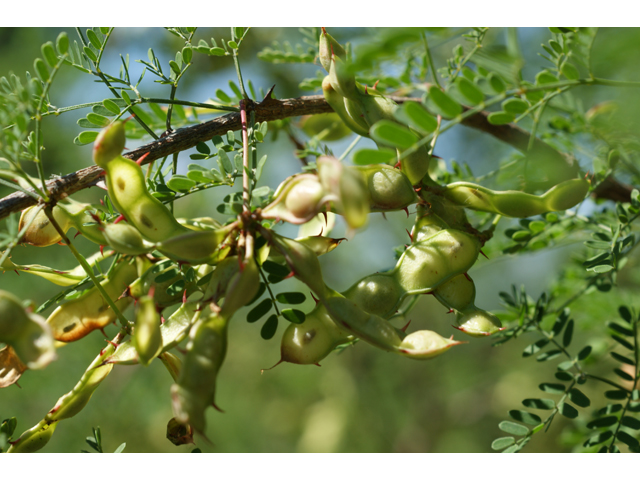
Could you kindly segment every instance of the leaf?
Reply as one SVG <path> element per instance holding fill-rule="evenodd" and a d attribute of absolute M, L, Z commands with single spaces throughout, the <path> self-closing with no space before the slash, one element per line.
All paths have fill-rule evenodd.
<path fill-rule="evenodd" d="M 573 406 L 567 403 L 563 403 L 557 407 L 560 413 L 564 416 L 568 418 L 573 419 L 578 417 L 579 413 Z"/>
<path fill-rule="evenodd" d="M 437 119 L 433 116 L 420 104 L 416 102 L 406 102 L 397 108 L 394 112 L 394 117 L 399 121 L 413 128 L 423 134 L 428 134 L 434 132 L 438 127 Z"/>
<path fill-rule="evenodd" d="M 632 316 L 630 311 L 628 307 L 624 306 L 620 306 L 618 310 L 620 315 L 627 323 L 631 323 L 632 319 Z"/>
<path fill-rule="evenodd" d="M 612 357 L 620 362 L 633 366 L 635 366 L 635 362 L 634 360 L 619 354 L 615 352 L 610 352 L 610 353 Z"/>
<path fill-rule="evenodd" d="M 621 345 L 631 351 L 634 351 L 635 349 L 632 344 L 623 338 L 618 336 L 614 334 L 610 334 L 611 338 L 613 339 Z"/>
<path fill-rule="evenodd" d="M 590 354 L 592 350 L 592 346 L 587 345 L 578 353 L 577 358 L 578 360 L 582 361 L 586 359 Z"/>
<path fill-rule="evenodd" d="M 491 72 L 488 77 L 489 84 L 493 90 L 497 93 L 502 93 L 506 90 L 506 86 L 502 78 L 493 72 Z"/>
<path fill-rule="evenodd" d="M 617 400 L 622 400 L 627 398 L 627 392 L 623 390 L 609 390 L 604 393 L 605 397 L 610 399 Z"/>
<path fill-rule="evenodd" d="M 306 317 L 305 313 L 299 310 L 295 309 L 283 309 L 281 313 L 284 318 L 292 323 L 297 324 L 302 324 Z"/>
<path fill-rule="evenodd" d="M 87 37 L 88 39 L 93 46 L 98 50 L 102 49 L 102 44 L 97 35 L 93 30 L 89 29 L 86 31 Z"/>
<path fill-rule="evenodd" d="M 574 321 L 571 319 L 568 323 L 566 328 L 565 328 L 562 340 L 563 344 L 564 347 L 568 347 L 570 344 L 572 340 L 573 333 L 574 327 Z"/>
<path fill-rule="evenodd" d="M 630 337 L 634 337 L 634 335 L 633 331 L 613 322 L 607 322 L 607 326 L 611 329 L 622 335 Z"/>
<path fill-rule="evenodd" d="M 601 273 L 605 273 L 611 271 L 614 267 L 611 265 L 602 264 L 586 269 L 589 271 L 600 274 Z"/>
<path fill-rule="evenodd" d="M 596 417 L 597 416 L 608 415 L 622 410 L 623 406 L 620 404 L 610 404 L 602 408 L 595 412 Z"/>
<path fill-rule="evenodd" d="M 111 122 L 111 120 L 105 116 L 94 113 L 88 113 L 86 116 L 87 121 L 91 122 L 90 123 L 99 127 L 104 127 L 108 126 Z"/>
<path fill-rule="evenodd" d="M 524 349 L 523 353 L 523 357 L 527 357 L 532 355 L 538 352 L 543 348 L 549 343 L 549 340 L 543 338 L 539 340 L 534 343 L 529 345 Z"/>
<path fill-rule="evenodd" d="M 305 302 L 306 297 L 303 293 L 299 292 L 287 292 L 276 295 L 276 299 L 279 303 L 288 304 L 300 304 Z"/>
<path fill-rule="evenodd" d="M 187 192 L 196 185 L 196 182 L 189 178 L 183 175 L 174 175 L 166 184 L 167 187 L 176 192 Z"/>
<path fill-rule="evenodd" d="M 115 115 L 119 115 L 121 111 L 119 106 L 114 101 L 109 99 L 105 99 L 102 103 L 105 108 Z"/>
<path fill-rule="evenodd" d="M 34 68 L 36 72 L 39 77 L 43 82 L 47 82 L 49 79 L 50 75 L 47 67 L 45 63 L 42 59 L 38 58 L 34 61 Z"/>
<path fill-rule="evenodd" d="M 428 90 L 427 103 L 427 107 L 433 110 L 437 114 L 445 118 L 454 118 L 462 113 L 462 106 L 441 90 L 436 85 L 432 85 Z"/>
<path fill-rule="evenodd" d="M 122 453 L 124 450 L 126 446 L 126 443 L 122 443 L 114 452 L 115 453 Z"/>
<path fill-rule="evenodd" d="M 524 410 L 510 410 L 509 415 L 514 419 L 523 423 L 535 426 L 543 422 L 539 416 Z"/>
<path fill-rule="evenodd" d="M 252 323 L 257 321 L 270 311 L 273 305 L 271 298 L 267 298 L 262 301 L 247 314 L 247 322 Z"/>
<path fill-rule="evenodd" d="M 263 263 L 262 267 L 266 272 L 275 276 L 284 278 L 289 275 L 290 271 L 288 267 L 279 264 L 269 260 L 268 260 Z"/>
<path fill-rule="evenodd" d="M 48 65 L 53 68 L 57 65 L 58 59 L 55 52 L 54 48 L 53 43 L 49 41 L 41 46 L 41 51 L 44 58 Z"/>
<path fill-rule="evenodd" d="M 585 245 L 593 249 L 608 250 L 611 248 L 611 244 L 609 243 L 610 242 L 589 240 L 584 242 Z"/>
<path fill-rule="evenodd" d="M 510 123 L 515 120 L 515 116 L 511 113 L 503 111 L 493 112 L 488 115 L 487 119 L 491 124 L 496 125 L 502 125 Z"/>
<path fill-rule="evenodd" d="M 617 438 L 628 446 L 632 451 L 636 451 L 640 448 L 640 444 L 637 439 L 636 439 L 624 431 L 619 431 L 617 434 Z"/>
<path fill-rule="evenodd" d="M 361 149 L 354 153 L 352 161 L 356 165 L 383 164 L 388 164 L 395 161 L 397 157 L 396 151 L 384 148 L 379 150 L 367 149 Z"/>
<path fill-rule="evenodd" d="M 536 360 L 540 362 L 545 361 L 547 361 L 557 357 L 562 354 L 562 351 L 558 349 L 556 349 L 545 352 L 542 353 L 536 357 Z"/>
<path fill-rule="evenodd" d="M 555 408 L 555 402 L 550 399 L 526 399 L 522 401 L 523 405 L 529 408 L 532 408 L 544 410 L 550 410 Z"/>
<path fill-rule="evenodd" d="M 78 145 L 83 145 L 91 143 L 96 139 L 99 133 L 100 132 L 92 131 L 83 131 L 74 139 L 74 143 Z"/>
<path fill-rule="evenodd" d="M 569 392 L 569 397 L 571 401 L 580 407 L 586 408 L 591 405 L 590 399 L 582 392 L 576 388 L 572 388 Z"/>
<path fill-rule="evenodd" d="M 604 431 L 588 439 L 588 440 L 582 445 L 586 447 L 589 446 L 593 446 L 603 442 L 609 439 L 614 435 L 611 431 Z"/>
<path fill-rule="evenodd" d="M 494 450 L 501 450 L 505 448 L 510 446 L 515 443 L 515 441 L 514 437 L 503 437 L 495 439 L 492 443 L 490 447 Z"/>
<path fill-rule="evenodd" d="M 277 315 L 273 314 L 267 320 L 264 324 L 261 330 L 261 337 L 266 340 L 271 339 L 275 335 L 278 325 L 278 319 Z"/>
<path fill-rule="evenodd" d="M 633 377 L 624 371 L 620 369 L 616 368 L 613 372 L 621 378 L 627 381 L 633 381 L 634 379 L 634 377 Z"/>
<path fill-rule="evenodd" d="M 376 141 L 382 143 L 398 148 L 406 149 L 417 143 L 418 137 L 407 128 L 392 121 L 388 120 L 380 120 L 370 128 L 370 136 Z"/>
<path fill-rule="evenodd" d="M 548 383 L 543 383 L 539 385 L 539 389 L 547 393 L 556 394 L 563 394 L 565 393 L 565 389 L 564 385 L 560 384 Z"/>
<path fill-rule="evenodd" d="M 459 76 L 456 80 L 456 85 L 461 95 L 473 106 L 477 105 L 484 102 L 484 95 L 482 91 L 472 82 L 464 76 Z"/>
<path fill-rule="evenodd" d="M 509 421 L 503 421 L 499 424 L 499 428 L 506 433 L 514 435 L 521 436 L 526 435 L 529 431 L 528 427 Z"/>
<path fill-rule="evenodd" d="M 97 62 L 97 57 L 95 53 L 93 52 L 89 46 L 84 46 L 83 49 L 84 54 L 92 61 L 95 63 Z"/>
<path fill-rule="evenodd" d="M 516 98 L 511 98 L 506 100 L 502 104 L 502 110 L 508 113 L 516 115 L 526 112 L 530 105 L 526 101 Z"/>
<path fill-rule="evenodd" d="M 571 374 L 565 371 L 559 371 L 554 373 L 554 375 L 558 380 L 565 381 L 570 381 L 574 380 L 574 376 Z"/>
<path fill-rule="evenodd" d="M 56 40 L 56 46 L 57 50 L 60 55 L 64 55 L 68 50 L 69 44 L 69 40 L 67 35 L 66 32 L 61 32 L 58 36 Z"/>

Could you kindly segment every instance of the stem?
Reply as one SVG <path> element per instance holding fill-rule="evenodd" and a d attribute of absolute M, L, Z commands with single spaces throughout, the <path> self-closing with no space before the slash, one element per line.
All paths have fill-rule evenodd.
<path fill-rule="evenodd" d="M 585 377 L 605 383 L 610 385 L 620 390 L 624 391 L 628 393 L 631 393 L 631 391 L 624 387 L 612 381 L 605 378 L 587 373 L 584 373 Z"/>
<path fill-rule="evenodd" d="M 429 48 L 427 39 L 423 31 L 422 36 L 425 49 L 425 56 L 427 57 L 427 61 L 432 74 L 433 79 L 437 87 L 441 88 L 437 75 L 435 67 Z"/>
<path fill-rule="evenodd" d="M 250 180 L 248 172 L 250 171 L 249 160 L 249 147 L 246 110 L 246 103 L 244 99 L 240 101 L 240 111 L 242 130 L 243 152 L 243 214 L 248 215 L 250 214 L 250 203 L 251 199 L 250 192 Z"/>
<path fill-rule="evenodd" d="M 270 287 L 270 285 L 260 265 L 258 265 L 258 269 L 269 294 L 272 300 L 275 309 L 278 316 L 278 317 L 282 316 L 278 309 L 276 300 L 274 295 Z"/>
<path fill-rule="evenodd" d="M 106 292 L 101 284 L 95 276 L 92 268 L 71 242 L 56 221 L 52 213 L 52 207 L 48 206 L 45 209 L 45 213 L 54 227 L 65 243 L 69 248 L 76 259 L 80 264 L 91 279 L 103 298 L 116 315 L 122 326 L 127 332 L 130 332 L 130 325 L 127 319 L 122 314 Z"/>
<path fill-rule="evenodd" d="M 347 148 L 340 157 L 339 160 L 342 161 L 346 158 L 349 154 L 362 138 L 359 134 L 354 140 Z"/>
<path fill-rule="evenodd" d="M 237 50 L 232 48 L 233 59 L 239 82 L 239 85 L 244 98 L 248 100 L 250 98 L 247 93 L 244 86 L 243 79 L 238 59 Z M 237 43 L 235 33 L 234 27 L 231 27 L 231 32 L 232 40 Z"/>

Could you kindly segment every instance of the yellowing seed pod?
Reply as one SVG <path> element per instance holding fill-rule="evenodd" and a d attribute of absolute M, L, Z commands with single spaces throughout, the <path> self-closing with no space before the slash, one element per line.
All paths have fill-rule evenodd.
<path fill-rule="evenodd" d="M 476 291 L 474 283 L 467 275 L 462 274 L 456 276 L 445 282 L 435 289 L 433 293 L 437 300 L 447 307 L 454 310 L 461 311 L 473 306 L 475 299 Z"/>
<path fill-rule="evenodd" d="M 451 338 L 447 339 L 432 331 L 424 330 L 411 333 L 405 337 L 399 347 L 399 353 L 404 356 L 415 359 L 429 359 L 441 354 L 453 346 L 458 345 L 465 342 L 456 341 Z"/>
<path fill-rule="evenodd" d="M 148 366 L 155 357 L 159 355 L 162 350 L 163 345 L 160 327 L 161 326 L 160 317 L 153 299 L 151 296 L 142 296 L 138 302 L 138 308 L 133 336 L 133 342 L 137 351 L 140 364 Z"/>
<path fill-rule="evenodd" d="M 118 121 L 101 130 L 94 143 L 93 155 L 93 159 L 96 164 L 104 168 L 110 160 L 119 156 L 124 149 L 125 145 L 125 129 L 124 122 Z"/>
<path fill-rule="evenodd" d="M 344 138 L 354 133 L 342 120 L 338 113 L 326 113 L 321 114 L 309 115 L 302 118 L 300 125 L 304 132 L 311 137 L 315 137 L 320 141 L 336 141 Z"/>
<path fill-rule="evenodd" d="M 43 247 L 55 244 L 63 240 L 55 228 L 51 223 L 44 210 L 36 206 L 25 209 L 22 213 L 19 223 L 20 232 L 30 222 L 32 222 L 24 234 L 20 242 L 39 247 Z M 53 216 L 63 232 L 67 232 L 71 225 L 69 217 L 67 213 L 56 205 L 52 210 Z"/>
<path fill-rule="evenodd" d="M 319 59 L 321 64 L 326 71 L 329 72 L 332 58 L 334 54 L 344 58 L 346 57 L 346 52 L 342 46 L 323 28 L 319 40 Z"/>
<path fill-rule="evenodd" d="M 365 137 L 369 137 L 369 126 L 360 115 L 356 104 L 348 104 L 346 99 L 339 94 L 333 87 L 329 76 L 326 76 L 322 83 L 323 94 L 327 102 L 339 116 L 346 126 L 351 130 L 357 134 Z M 351 112 L 349 109 L 351 106 Z"/>
<path fill-rule="evenodd" d="M 228 253 L 228 249 L 222 249 L 221 247 L 225 239 L 231 235 L 237 227 L 234 223 L 224 227 L 212 230 L 195 231 L 187 230 L 187 232 L 173 236 L 157 244 L 157 249 L 166 256 L 174 260 L 193 264 L 210 263 L 218 261 Z"/>
<path fill-rule="evenodd" d="M 489 336 L 498 332 L 504 329 L 499 319 L 491 313 L 476 307 L 471 307 L 461 313 L 456 320 L 457 325 L 458 323 L 457 329 L 469 335 L 477 337 Z"/>
<path fill-rule="evenodd" d="M 303 174 L 290 177 L 283 182 L 278 188 L 275 193 L 274 201 L 262 210 L 262 217 L 269 219 L 277 219 L 289 222 L 295 224 L 302 224 L 310 220 L 317 215 L 324 206 L 323 200 L 325 196 L 325 192 L 316 175 L 310 174 Z"/>
<path fill-rule="evenodd" d="M 144 240 L 136 228 L 125 223 L 119 223 L 117 224 L 108 224 L 103 226 L 103 232 L 104 238 L 109 246 L 113 248 L 116 252 L 126 255 L 142 255 L 152 250 L 154 245 Z"/>
<path fill-rule="evenodd" d="M 14 350 L 10 345 L 0 349 L 0 388 L 5 388 L 17 382 L 21 376 L 27 369 L 27 367 L 16 354 Z"/>
<path fill-rule="evenodd" d="M 23 433 L 17 441 L 13 443 L 6 453 L 33 453 L 43 448 L 48 442 L 52 436 L 57 426 L 57 422 L 50 423 L 44 420 L 43 420 L 29 430 Z"/>

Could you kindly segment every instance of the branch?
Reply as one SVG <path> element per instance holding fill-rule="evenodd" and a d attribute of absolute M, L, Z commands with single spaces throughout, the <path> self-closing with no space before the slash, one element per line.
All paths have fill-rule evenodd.
<path fill-rule="evenodd" d="M 207 141 L 217 135 L 224 135 L 228 130 L 236 131 L 241 130 L 240 113 L 230 113 L 203 123 L 177 130 L 162 138 L 123 154 L 127 158 L 136 160 L 148 153 L 142 164 L 195 147 L 198 143 Z M 247 101 L 247 110 L 254 110 L 256 122 L 271 121 L 298 116 L 334 112 L 322 96 L 318 95 L 279 100 L 271 98 L 271 89 L 261 103 Z M 100 167 L 94 165 L 47 182 L 47 190 L 53 203 L 81 190 L 95 185 L 104 172 Z M 513 124 L 497 126 L 489 123 L 487 119 L 489 113 L 484 111 L 463 120 L 462 124 L 485 132 L 521 151 L 526 152 L 530 136 L 526 131 Z M 540 158 L 549 159 L 564 167 L 567 172 L 577 173 L 578 165 L 573 157 L 563 154 L 536 137 L 533 146 L 533 153 L 540 154 Z M 16 192 L 0 199 L 0 219 L 7 217 L 11 213 L 20 211 L 37 203 L 36 199 L 22 192 Z M 630 201 L 631 188 L 612 179 L 610 183 L 615 188 L 596 191 L 596 198 Z M 416 98 L 391 96 L 393 100 L 399 103 L 407 101 L 420 101 Z"/>

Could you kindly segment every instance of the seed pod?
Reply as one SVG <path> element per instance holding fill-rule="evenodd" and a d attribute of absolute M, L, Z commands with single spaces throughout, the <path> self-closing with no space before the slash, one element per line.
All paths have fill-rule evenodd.
<path fill-rule="evenodd" d="M 433 291 L 435 298 L 448 308 L 459 311 L 463 311 L 473 306 L 475 299 L 476 291 L 474 283 L 468 275 L 458 275 L 443 283 Z"/>
<path fill-rule="evenodd" d="M 26 312 L 18 298 L 8 292 L 0 291 L 0 342 L 5 343 L 14 350 L 19 359 L 30 369 L 39 369 L 44 367 L 56 358 L 55 348 L 51 331 L 44 321 L 40 316 Z"/>
<path fill-rule="evenodd" d="M 79 297 L 69 301 L 55 309 L 46 321 L 51 328 L 55 339 L 64 342 L 70 342 L 78 340 L 96 329 L 102 328 L 115 320 L 116 316 L 94 285 Z M 120 310 L 124 310 L 132 301 L 131 297 L 120 298 L 125 290 L 137 277 L 136 267 L 126 262 L 122 262 L 113 268 L 108 278 L 100 282 L 106 292 Z"/>
<path fill-rule="evenodd" d="M 323 27 L 322 30 L 319 42 L 319 59 L 321 64 L 326 71 L 329 73 L 332 57 L 334 54 L 346 59 L 346 52 L 342 46 L 330 35 L 329 35 Z"/>
<path fill-rule="evenodd" d="M 152 297 L 145 295 L 139 299 L 135 327 L 133 335 L 133 342 L 137 351 L 140 364 L 148 366 L 155 357 L 159 355 L 163 348 L 162 337 L 160 327 L 160 316 L 156 310 L 156 306 Z"/>
<path fill-rule="evenodd" d="M 355 303 L 359 308 L 368 313 L 386 318 L 395 312 L 405 292 L 397 282 L 392 273 L 382 273 L 367 276 L 341 294 Z"/>
<path fill-rule="evenodd" d="M 0 388 L 5 388 L 17 382 L 23 373 L 27 370 L 27 366 L 19 359 L 11 345 L 0 349 Z"/>
<path fill-rule="evenodd" d="M 210 217 L 198 217 L 189 219 L 181 218 L 176 219 L 180 224 L 192 230 L 199 231 L 215 229 L 220 228 L 222 225 L 216 220 Z"/>
<path fill-rule="evenodd" d="M 109 161 L 116 157 L 120 156 L 125 146 L 125 131 L 124 122 L 118 121 L 101 130 L 94 143 L 93 155 L 93 159 L 95 163 L 103 168 L 107 165 Z"/>
<path fill-rule="evenodd" d="M 471 336 L 478 337 L 488 336 L 498 332 L 504 329 L 499 319 L 491 313 L 476 307 L 471 307 L 461 313 L 456 320 L 458 326 L 455 328 Z"/>
<path fill-rule="evenodd" d="M 479 243 L 475 237 L 460 231 L 451 229 L 446 229 L 439 232 L 423 241 L 412 244 L 402 255 L 394 272 L 397 280 L 404 289 L 412 294 L 421 293 L 427 293 L 434 289 L 451 277 L 467 271 L 476 262 L 480 247 Z"/>
<path fill-rule="evenodd" d="M 20 232 L 29 222 L 32 222 L 19 242 L 40 247 L 46 247 L 60 242 L 62 238 L 51 223 L 44 210 L 36 206 L 32 206 L 24 210 L 21 215 L 19 223 L 19 228 Z M 67 232 L 71 225 L 70 219 L 66 212 L 56 205 L 52 210 L 53 216 L 63 232 Z"/>
<path fill-rule="evenodd" d="M 329 76 L 326 76 L 322 83 L 323 94 L 327 102 L 339 116 L 346 126 L 351 130 L 360 136 L 369 137 L 369 126 L 360 115 L 356 103 L 347 104 L 347 100 L 338 93 L 333 87 Z"/>
<path fill-rule="evenodd" d="M 432 358 L 443 353 L 451 347 L 465 342 L 456 341 L 451 338 L 447 339 L 432 331 L 422 330 L 410 334 L 405 337 L 399 347 L 399 353 L 410 358 L 417 359 L 427 359 Z"/>
<path fill-rule="evenodd" d="M 191 330 L 187 347 L 187 352 L 178 383 L 172 386 L 171 390 L 175 417 L 178 422 L 191 425 L 195 431 L 203 433 L 205 429 L 205 409 L 211 405 L 215 405 L 215 395 L 217 375 L 226 355 L 227 345 L 227 331 L 228 321 L 223 317 L 213 314 L 209 318 L 199 321 Z"/>
<path fill-rule="evenodd" d="M 192 283 L 186 283 L 177 266 L 170 260 L 165 260 L 155 264 L 148 269 L 137 279 L 130 285 L 129 292 L 132 297 L 137 298 L 147 295 L 151 288 L 154 287 L 154 301 L 159 308 L 164 308 L 175 304 L 181 301 L 186 290 L 188 296 L 195 291 L 197 287 Z M 182 281 L 185 282 L 183 288 L 169 288 Z M 159 277 L 163 281 L 158 281 Z"/>
<path fill-rule="evenodd" d="M 159 355 L 160 359 L 172 377 L 174 382 L 178 382 L 180 373 L 182 369 L 182 362 L 179 357 L 169 352 L 164 352 Z"/>
<path fill-rule="evenodd" d="M 174 417 L 167 423 L 167 431 L 166 436 L 173 444 L 177 446 L 189 444 L 196 444 L 193 440 L 193 430 L 190 425 L 186 425 L 179 423 Z"/>
<path fill-rule="evenodd" d="M 43 420 L 37 424 L 37 425 L 23 433 L 17 441 L 13 443 L 6 453 L 33 453 L 43 448 L 47 444 L 54 432 L 58 422 L 49 423 Z"/>
<path fill-rule="evenodd" d="M 274 201 L 262 211 L 262 217 L 269 219 L 277 219 L 289 222 L 295 224 L 302 224 L 310 220 L 317 215 L 324 206 L 324 202 L 325 192 L 316 175 L 310 174 L 303 174 L 290 177 L 283 182 L 275 192 Z"/>
<path fill-rule="evenodd" d="M 303 245 L 313 251 L 317 256 L 321 256 L 334 250 L 345 238 L 336 239 L 328 237 L 318 235 L 309 237 L 297 238 L 295 241 Z"/>
<path fill-rule="evenodd" d="M 228 319 L 240 308 L 244 306 L 252 300 L 258 291 L 260 283 L 260 275 L 256 264 L 253 258 L 253 251 L 243 259 L 240 269 L 231 279 L 225 293 L 224 302 L 221 307 L 220 316 Z"/>
<path fill-rule="evenodd" d="M 145 241 L 140 234 L 138 230 L 134 227 L 125 223 L 120 223 L 116 224 L 109 224 L 102 226 L 104 238 L 108 245 L 113 248 L 116 252 L 126 255 L 141 255 L 153 250 L 154 245 Z"/>
<path fill-rule="evenodd" d="M 218 302 L 219 299 L 223 298 L 226 293 L 227 289 L 235 275 L 240 272 L 240 262 L 237 256 L 232 256 L 221 261 L 216 267 L 209 282 L 206 287 L 203 294 L 203 300 L 207 302 Z"/>
<path fill-rule="evenodd" d="M 100 224 L 89 212 L 95 208 L 91 205 L 74 201 L 70 198 L 66 198 L 63 202 L 60 202 L 56 205 L 67 214 L 70 226 L 72 226 L 88 240 L 99 245 L 105 245 L 106 241 L 102 232 Z"/>
<path fill-rule="evenodd" d="M 193 264 L 212 263 L 221 260 L 228 253 L 229 249 L 221 250 L 221 246 L 225 239 L 232 234 L 237 227 L 236 224 L 231 224 L 215 230 L 193 231 L 189 230 L 185 233 L 173 236 L 157 244 L 157 249 L 166 256 L 174 260 Z"/>
<path fill-rule="evenodd" d="M 418 201 L 418 198 L 409 179 L 400 171 L 388 165 L 367 165 L 354 168 L 362 172 L 366 180 L 370 198 L 370 207 L 372 211 L 385 211 L 402 209 Z"/>
<path fill-rule="evenodd" d="M 440 217 L 430 210 L 419 206 L 416 213 L 416 222 L 414 225 L 411 235 L 413 243 L 421 242 L 431 237 L 442 230 L 449 228 L 449 225 Z"/>
<path fill-rule="evenodd" d="M 333 89 L 343 97 L 357 101 L 360 93 L 356 85 L 355 76 L 351 69 L 350 65 L 336 55 L 333 54 L 329 70 L 329 78 Z"/>
<path fill-rule="evenodd" d="M 339 114 L 335 113 L 325 113 L 321 114 L 309 115 L 302 118 L 300 125 L 304 132 L 311 137 L 315 137 L 319 141 L 323 141 L 327 142 L 340 140 L 354 133 L 342 120 Z M 339 100 L 342 101 L 342 96 Z"/>

